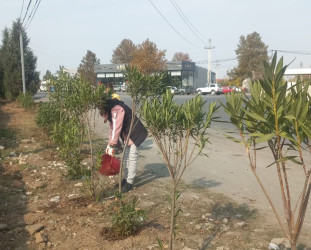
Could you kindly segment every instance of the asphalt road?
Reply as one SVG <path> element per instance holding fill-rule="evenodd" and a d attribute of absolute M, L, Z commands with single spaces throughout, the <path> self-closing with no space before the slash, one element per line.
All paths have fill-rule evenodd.
<path fill-rule="evenodd" d="M 220 102 L 224 103 L 226 102 L 225 95 L 213 95 L 207 94 L 209 95 L 201 95 L 202 97 L 206 102 L 205 106 L 207 110 L 209 104 L 214 101 L 216 102 L 216 105 L 220 106 Z M 179 105 L 194 97 L 196 95 L 175 95 L 173 100 Z M 212 127 L 226 129 L 235 131 L 234 127 L 229 123 L 225 123 L 216 122 L 212 123 Z M 218 119 L 221 121 L 229 121 L 229 117 L 228 116 L 225 112 L 221 106 L 216 115 L 217 117 L 221 117 Z M 131 99 L 126 93 L 122 92 L 117 92 L 120 96 L 123 102 L 124 101 L 127 105 L 131 106 Z"/>

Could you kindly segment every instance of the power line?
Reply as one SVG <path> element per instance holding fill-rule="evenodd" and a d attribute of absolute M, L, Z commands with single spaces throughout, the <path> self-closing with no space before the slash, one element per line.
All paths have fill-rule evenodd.
<path fill-rule="evenodd" d="M 165 17 L 160 11 L 154 4 L 152 1 L 153 0 L 149 0 L 149 1 L 156 10 L 166 22 L 181 38 L 191 45 L 199 48 L 200 47 L 194 44 L 189 41 L 178 32 L 169 22 Z"/>
<path fill-rule="evenodd" d="M 237 60 L 237 57 L 233 58 L 229 58 L 225 59 L 217 60 L 212 61 L 213 64 L 223 62 L 232 61 Z M 197 61 L 196 64 L 204 64 L 208 62 L 208 60 L 200 60 L 202 61 Z"/>
<path fill-rule="evenodd" d="M 32 0 L 30 0 L 28 4 L 26 12 L 23 19 L 22 24 L 22 26 L 27 15 L 29 8 L 31 4 Z"/>
<path fill-rule="evenodd" d="M 206 45 L 206 42 L 197 34 L 200 34 L 200 32 L 196 29 L 185 15 L 178 5 L 174 0 L 170 0 L 170 1 L 174 7 L 177 11 L 179 15 L 186 24 L 192 33 L 205 45 Z"/>
<path fill-rule="evenodd" d="M 21 19 L 21 17 L 24 5 L 24 0 L 23 0 L 22 5 L 21 12 L 20 10 L 20 15 L 19 19 Z"/>
<path fill-rule="evenodd" d="M 278 52 L 285 53 L 294 54 L 307 55 L 311 55 L 311 52 L 309 51 L 305 51 L 289 50 L 270 50 L 270 52 L 275 52 L 273 51 Z"/>
<path fill-rule="evenodd" d="M 34 17 L 41 2 L 41 0 L 39 0 L 39 3 L 38 0 L 36 0 L 36 2 L 31 12 L 27 21 L 29 20 L 30 16 L 31 18 L 29 22 L 28 21 L 28 26 L 27 24 L 27 22 L 25 23 L 25 27 L 27 25 L 26 30 L 29 27 L 31 22 L 32 22 L 33 18 Z"/>
<path fill-rule="evenodd" d="M 26 27 L 28 22 L 29 22 L 29 21 L 31 17 L 38 2 L 38 0 L 36 0 L 36 1 L 33 7 L 32 8 L 31 12 L 29 13 L 28 18 L 24 25 L 24 27 Z"/>

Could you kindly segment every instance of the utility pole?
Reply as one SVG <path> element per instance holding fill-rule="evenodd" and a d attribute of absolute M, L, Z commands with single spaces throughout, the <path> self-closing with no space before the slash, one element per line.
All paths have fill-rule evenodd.
<path fill-rule="evenodd" d="M 219 77 L 218 74 L 218 66 L 220 66 L 220 64 L 216 62 L 216 66 L 215 64 L 216 68 L 215 81 L 216 84 L 217 82 L 217 78 Z"/>
<path fill-rule="evenodd" d="M 20 31 L 20 43 L 21 59 L 22 75 L 23 90 L 23 94 L 26 94 L 25 76 L 24 63 L 24 57 L 23 46 L 23 42 L 22 31 Z"/>
<path fill-rule="evenodd" d="M 207 73 L 207 83 L 210 84 L 211 82 L 211 50 L 212 48 L 211 43 L 211 39 L 209 39 L 208 47 L 203 47 L 208 50 L 208 58 Z"/>

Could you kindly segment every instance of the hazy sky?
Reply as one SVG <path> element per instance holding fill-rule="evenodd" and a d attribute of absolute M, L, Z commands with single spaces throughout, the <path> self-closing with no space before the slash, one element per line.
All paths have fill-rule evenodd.
<path fill-rule="evenodd" d="M 236 58 L 235 52 L 241 35 L 246 36 L 255 31 L 259 33 L 263 42 L 268 46 L 268 50 L 280 50 L 299 53 L 279 53 L 279 56 L 284 56 L 284 62 L 288 63 L 295 59 L 289 68 L 311 67 L 311 0 L 305 0 L 144 0 L 39 0 L 40 4 L 27 30 L 27 34 L 30 39 L 30 47 L 38 58 L 37 68 L 41 73 L 41 78 L 48 69 L 53 73 L 62 65 L 71 69 L 76 69 L 88 50 L 93 51 L 102 63 L 110 63 L 113 51 L 123 39 L 130 39 L 136 44 L 140 44 L 148 38 L 157 45 L 158 49 L 166 51 L 166 59 L 171 60 L 175 52 L 181 52 L 188 53 L 191 59 L 202 67 L 207 67 L 207 50 L 203 48 L 208 45 L 208 40 L 211 39 L 212 47 L 212 61 L 221 61 L 212 65 L 212 70 L 218 72 L 218 78 L 224 77 L 227 71 L 237 65 L 237 60 L 226 60 Z M 29 0 L 24 0 L 24 6 L 21 14 L 23 0 L 0 0 L 0 22 L 1 40 L 4 27 L 12 28 L 12 22 L 19 17 L 24 18 Z M 32 0 L 25 22 L 28 20 L 28 15 L 36 1 Z"/>

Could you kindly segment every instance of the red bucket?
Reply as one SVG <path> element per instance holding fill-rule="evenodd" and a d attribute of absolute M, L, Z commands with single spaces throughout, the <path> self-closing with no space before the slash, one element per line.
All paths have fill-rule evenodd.
<path fill-rule="evenodd" d="M 105 154 L 102 156 L 101 167 L 99 170 L 99 171 L 101 175 L 110 176 L 117 175 L 120 171 L 120 160 L 110 155 L 106 154 Z"/>

